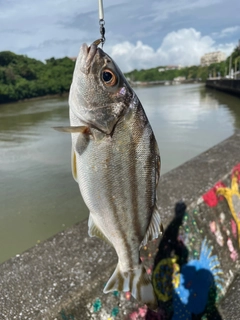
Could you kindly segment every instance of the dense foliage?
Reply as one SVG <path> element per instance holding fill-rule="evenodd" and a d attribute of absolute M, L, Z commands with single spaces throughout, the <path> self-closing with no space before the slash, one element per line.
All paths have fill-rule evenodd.
<path fill-rule="evenodd" d="M 219 72 L 223 76 L 227 74 L 226 66 L 225 62 L 220 62 L 222 63 L 217 63 L 213 64 L 204 67 L 198 66 L 184 67 L 180 69 L 168 70 L 159 72 L 159 69 L 163 69 L 165 67 L 159 67 L 146 70 L 134 70 L 126 74 L 126 77 L 133 81 L 162 81 L 166 80 L 171 81 L 177 77 L 186 77 L 187 80 L 200 80 L 205 81 L 211 73 L 211 76 L 218 76 Z"/>
<path fill-rule="evenodd" d="M 199 80 L 205 81 L 209 76 L 214 77 L 220 76 L 223 77 L 230 74 L 229 73 L 230 57 L 232 58 L 231 66 L 234 70 L 236 62 L 236 69 L 240 71 L 240 52 L 239 47 L 235 47 L 233 54 L 224 61 L 225 62 L 211 64 L 210 66 L 193 66 L 181 68 L 182 69 L 168 70 L 159 72 L 160 69 L 166 68 L 161 66 L 154 68 L 146 70 L 134 70 L 124 75 L 130 79 L 130 80 L 135 81 L 162 81 L 166 80 L 171 81 L 177 77 L 186 77 L 187 80 Z"/>
<path fill-rule="evenodd" d="M 61 59 L 56 59 L 52 58 L 46 61 L 46 63 L 21 55 L 17 55 L 8 51 L 0 52 L 0 103 L 2 103 L 41 96 L 55 94 L 61 94 L 69 91 L 70 86 L 75 63 L 70 59 L 66 57 Z"/>
<path fill-rule="evenodd" d="M 234 50 L 232 54 L 227 58 L 226 63 L 226 68 L 228 67 L 229 69 L 229 65 L 232 64 L 232 68 L 240 71 L 240 46 L 237 46 Z"/>
<path fill-rule="evenodd" d="M 22 55 L 17 55 L 9 51 L 0 52 L 0 103 L 4 103 L 24 99 L 55 94 L 61 94 L 69 91 L 70 86 L 75 63 L 70 59 L 66 57 L 61 59 L 52 58 L 45 61 L 45 63 Z M 146 70 L 134 70 L 125 75 L 133 81 L 155 81 L 172 80 L 177 77 L 182 76 L 193 80 L 200 79 L 204 82 L 210 74 L 213 77 L 220 75 L 223 76 L 229 74 L 229 65 L 232 64 L 232 68 L 240 69 L 240 51 L 237 46 L 231 56 L 224 62 L 213 64 L 207 67 L 196 66 L 186 67 L 181 69 L 158 71 L 165 67 L 159 67 Z"/>

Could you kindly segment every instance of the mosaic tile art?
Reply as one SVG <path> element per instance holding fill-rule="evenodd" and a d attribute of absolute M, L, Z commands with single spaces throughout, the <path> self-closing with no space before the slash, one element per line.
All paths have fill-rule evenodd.
<path fill-rule="evenodd" d="M 158 313 L 148 310 L 146 306 L 138 305 L 129 292 L 125 293 L 115 292 L 111 294 L 105 295 L 100 292 L 97 298 L 88 305 L 89 313 L 89 319 L 97 319 L 112 320 L 116 319 L 131 320 L 151 319 L 156 320 L 170 319 L 175 320 L 207 319 L 216 320 L 222 319 L 217 308 L 217 304 L 225 294 L 236 273 L 240 268 L 239 258 L 240 250 L 240 195 L 239 191 L 240 175 L 240 163 L 233 168 L 232 172 L 218 182 L 195 202 L 186 207 L 184 203 L 180 202 L 176 205 L 174 217 L 165 230 L 160 242 L 156 240 L 145 246 L 141 252 L 141 258 L 152 281 L 159 305 Z M 58 319 L 63 320 L 76 320 L 73 315 L 63 310 Z"/>

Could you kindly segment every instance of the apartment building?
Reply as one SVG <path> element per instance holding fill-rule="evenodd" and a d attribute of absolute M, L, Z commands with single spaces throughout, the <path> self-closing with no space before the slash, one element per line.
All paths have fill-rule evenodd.
<path fill-rule="evenodd" d="M 226 56 L 223 52 L 219 51 L 215 52 L 208 53 L 206 54 L 201 57 L 201 66 L 207 66 L 213 63 L 218 63 L 226 60 Z"/>

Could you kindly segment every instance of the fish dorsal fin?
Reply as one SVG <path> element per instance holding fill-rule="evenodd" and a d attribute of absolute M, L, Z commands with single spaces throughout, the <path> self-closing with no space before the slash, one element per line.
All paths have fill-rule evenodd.
<path fill-rule="evenodd" d="M 153 212 L 150 223 L 147 230 L 143 240 L 140 246 L 140 248 L 144 246 L 150 241 L 151 241 L 154 239 L 158 238 L 159 235 L 163 232 L 163 228 L 160 215 L 159 210 L 156 204 L 155 205 L 154 212 Z"/>
<path fill-rule="evenodd" d="M 77 171 L 76 155 L 75 151 L 74 151 L 72 147 L 71 157 L 71 161 L 72 175 L 75 181 L 78 182 Z"/>
<path fill-rule="evenodd" d="M 150 308 L 154 310 L 157 308 L 157 303 L 153 288 L 153 287 L 145 269 L 141 263 L 136 269 L 126 272 L 122 272 L 120 268 L 119 263 L 111 277 L 108 281 L 105 287 L 103 292 L 106 293 L 114 291 L 126 292 L 130 291 L 133 297 L 140 302 L 144 303 Z"/>
<path fill-rule="evenodd" d="M 110 241 L 102 232 L 96 225 L 93 220 L 92 215 L 91 213 L 90 213 L 88 221 L 88 233 L 90 237 L 94 237 L 95 236 L 101 239 L 106 242 L 110 245 L 112 246 L 112 243 Z"/>

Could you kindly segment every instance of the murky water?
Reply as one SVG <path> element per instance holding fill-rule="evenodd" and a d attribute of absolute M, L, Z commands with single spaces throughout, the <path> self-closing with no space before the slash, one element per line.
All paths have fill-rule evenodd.
<path fill-rule="evenodd" d="M 77 185 L 71 176 L 70 159 L 70 135 L 53 131 L 52 126 L 68 125 L 68 108 L 67 99 L 55 98 L 41 101 L 31 101 L 5 105 L 0 105 L 0 262 L 1 262 L 64 229 L 86 218 L 88 211 L 81 198 Z M 234 133 L 235 128 L 240 128 L 240 102 L 239 98 L 213 91 L 206 90 L 204 86 L 198 85 L 180 85 L 178 86 L 164 86 L 148 88 L 135 88 L 136 92 L 142 102 L 153 128 L 159 145 L 162 161 L 162 174 L 190 159 L 230 136 Z"/>

